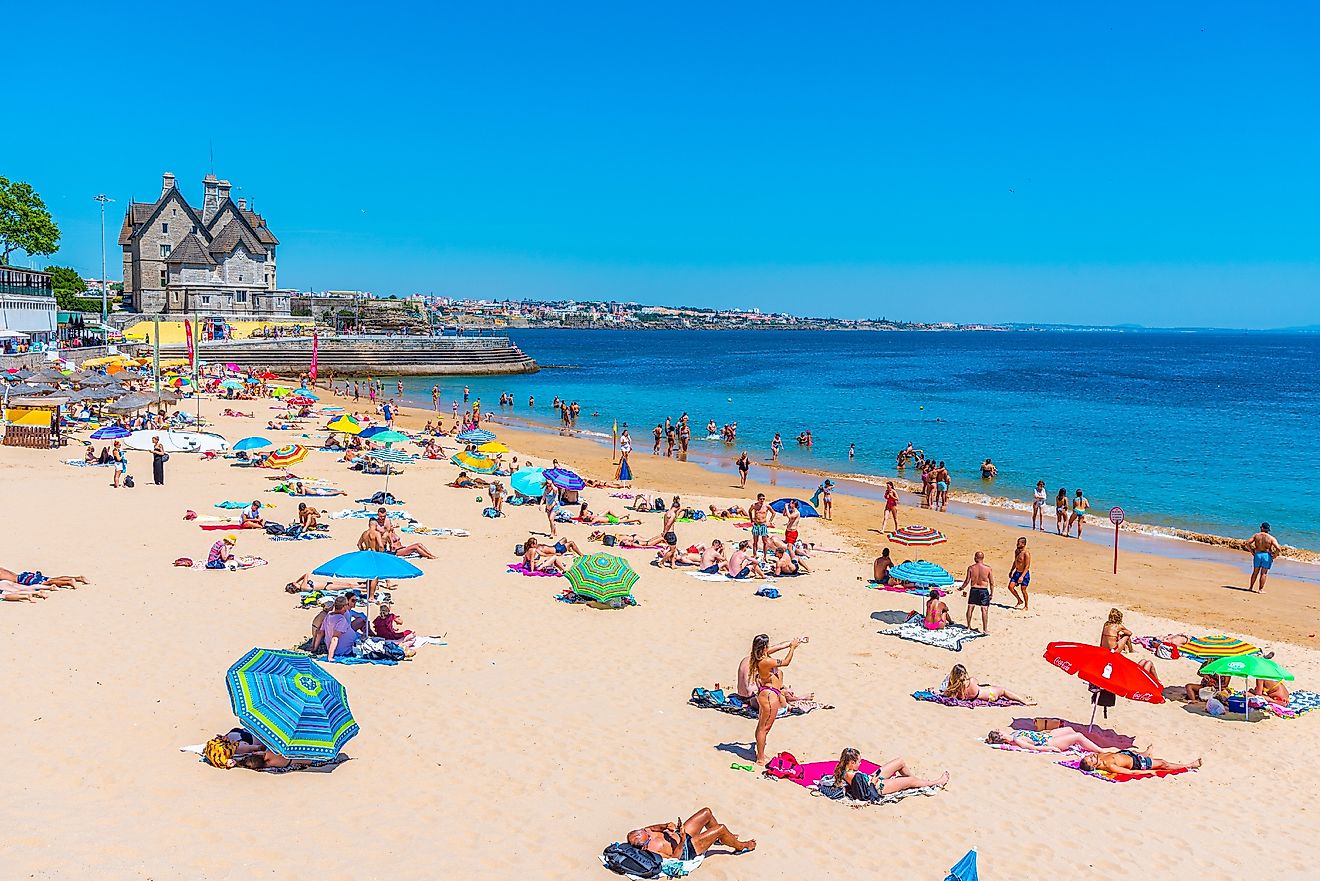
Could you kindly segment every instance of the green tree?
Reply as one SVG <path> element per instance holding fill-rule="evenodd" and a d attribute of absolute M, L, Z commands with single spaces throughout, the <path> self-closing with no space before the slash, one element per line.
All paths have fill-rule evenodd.
<path fill-rule="evenodd" d="M 83 296 L 87 291 L 86 284 L 80 273 L 71 267 L 49 265 L 44 270 L 51 275 L 52 288 L 59 310 L 71 311 L 100 312 L 100 300 Z"/>
<path fill-rule="evenodd" d="M 0 265 L 7 265 L 12 252 L 20 249 L 31 255 L 44 256 L 53 253 L 57 250 L 60 232 L 40 196 L 26 182 L 12 182 L 4 176 L 0 176 Z"/>

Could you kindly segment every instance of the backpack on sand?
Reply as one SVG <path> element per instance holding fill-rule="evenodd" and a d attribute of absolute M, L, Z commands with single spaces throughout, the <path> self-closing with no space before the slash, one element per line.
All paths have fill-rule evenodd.
<path fill-rule="evenodd" d="M 781 779 L 801 779 L 805 773 L 793 754 L 786 752 L 781 752 L 769 761 L 764 771 L 765 775 Z"/>
<path fill-rule="evenodd" d="M 605 867 L 618 874 L 635 876 L 642 878 L 656 878 L 661 875 L 662 857 L 658 854 L 638 848 L 629 844 L 616 842 L 607 847 L 601 855 L 601 860 Z"/>

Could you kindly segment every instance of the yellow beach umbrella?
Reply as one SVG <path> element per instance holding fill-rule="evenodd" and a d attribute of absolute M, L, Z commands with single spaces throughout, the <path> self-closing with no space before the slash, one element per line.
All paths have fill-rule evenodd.
<path fill-rule="evenodd" d="M 486 454 L 502 454 L 510 452 L 509 448 L 503 443 L 496 441 L 492 441 L 476 447 L 477 451 Z"/>
<path fill-rule="evenodd" d="M 362 425 L 349 416 L 340 416 L 327 425 L 328 430 L 336 432 L 341 432 L 354 435 L 359 434 L 363 429 Z"/>

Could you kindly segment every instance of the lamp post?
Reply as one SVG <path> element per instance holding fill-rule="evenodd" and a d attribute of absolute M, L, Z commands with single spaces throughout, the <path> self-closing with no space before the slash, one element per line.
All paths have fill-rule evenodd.
<path fill-rule="evenodd" d="M 102 300 L 101 321 L 103 337 L 108 341 L 107 319 L 108 315 L 108 288 L 106 278 L 105 216 L 105 206 L 107 202 L 113 202 L 113 199 L 104 194 L 99 194 L 93 198 L 100 203 L 101 241 L 101 262 Z"/>

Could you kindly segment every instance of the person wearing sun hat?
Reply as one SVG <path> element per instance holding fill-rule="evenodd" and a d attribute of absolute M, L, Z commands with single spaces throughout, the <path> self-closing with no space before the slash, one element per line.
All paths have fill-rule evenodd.
<path fill-rule="evenodd" d="M 226 569 L 228 563 L 233 560 L 232 548 L 236 545 L 237 536 L 231 533 L 214 543 L 210 550 L 205 568 L 210 569 Z"/>

